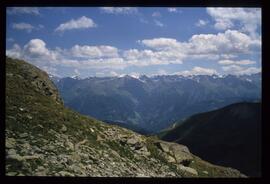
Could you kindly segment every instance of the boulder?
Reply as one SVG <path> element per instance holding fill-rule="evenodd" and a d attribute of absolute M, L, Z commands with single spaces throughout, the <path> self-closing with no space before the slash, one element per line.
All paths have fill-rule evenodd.
<path fill-rule="evenodd" d="M 169 152 L 170 150 L 170 143 L 165 142 L 161 141 L 157 141 L 156 143 L 155 141 L 155 145 L 164 152 Z"/>
<path fill-rule="evenodd" d="M 182 164 L 183 165 L 188 166 L 193 159 L 193 157 L 186 146 L 175 143 L 172 143 L 171 148 L 173 155 L 177 162 L 178 163 Z"/>
<path fill-rule="evenodd" d="M 180 164 L 180 165 L 176 167 L 183 172 L 193 175 L 198 176 L 198 172 L 194 169 L 189 167 L 184 166 Z"/>

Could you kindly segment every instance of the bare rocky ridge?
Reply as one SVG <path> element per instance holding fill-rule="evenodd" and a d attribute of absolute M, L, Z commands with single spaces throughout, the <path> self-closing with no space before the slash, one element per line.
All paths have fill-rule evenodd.
<path fill-rule="evenodd" d="M 61 99 L 56 89 L 45 73 L 33 66 L 21 60 L 13 60 L 7 57 L 6 62 L 6 129 L 5 133 L 6 139 L 6 175 L 11 176 L 80 176 L 111 177 L 115 176 L 126 177 L 246 177 L 238 171 L 234 169 L 216 166 L 204 161 L 192 154 L 186 146 L 159 140 L 155 137 L 146 137 L 126 129 L 114 125 L 110 125 L 94 119 L 90 117 L 81 115 L 63 106 Z"/>

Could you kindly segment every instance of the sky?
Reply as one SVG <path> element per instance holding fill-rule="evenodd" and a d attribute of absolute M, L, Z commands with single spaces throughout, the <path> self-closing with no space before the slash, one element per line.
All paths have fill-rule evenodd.
<path fill-rule="evenodd" d="M 215 74 L 220 75 L 228 74 L 239 75 L 257 73 L 261 71 L 261 8 L 212 8 L 154 7 L 26 7 L 7 7 L 6 12 L 6 55 L 13 58 L 23 59 L 52 75 L 59 77 L 76 76 L 83 78 L 95 76 L 99 77 L 131 75 L 136 77 L 140 75 L 211 75 Z"/>

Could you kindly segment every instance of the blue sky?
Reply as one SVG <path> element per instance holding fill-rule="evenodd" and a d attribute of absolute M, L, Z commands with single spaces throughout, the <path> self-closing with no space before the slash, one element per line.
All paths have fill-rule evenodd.
<path fill-rule="evenodd" d="M 208 75 L 217 74 L 234 74 L 239 75 L 256 73 L 261 71 L 261 10 L 257 8 L 173 8 L 119 7 L 41 7 L 9 7 L 6 12 L 7 16 L 6 33 L 6 54 L 11 57 L 26 60 L 53 75 L 61 77 L 78 75 L 83 78 L 90 76 L 121 76 L 126 74 L 137 76 L 141 74 L 152 75 L 193 75 L 204 74 Z"/>

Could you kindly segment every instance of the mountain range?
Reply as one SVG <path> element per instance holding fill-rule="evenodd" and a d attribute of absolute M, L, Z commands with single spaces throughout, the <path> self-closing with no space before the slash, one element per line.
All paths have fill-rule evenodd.
<path fill-rule="evenodd" d="M 115 122 L 124 122 L 130 125 L 134 125 L 148 132 L 156 133 L 170 126 L 177 121 L 184 119 L 196 113 L 199 113 L 220 108 L 233 103 L 247 101 L 259 101 L 261 98 L 261 73 L 237 76 L 233 75 L 220 76 L 218 75 L 200 75 L 192 76 L 170 75 L 154 76 L 150 77 L 143 75 L 139 77 L 134 77 L 127 75 L 120 77 L 91 77 L 83 79 L 76 77 L 57 78 L 52 77 L 64 101 L 65 105 L 83 114 L 92 116 L 99 119 Z"/>

